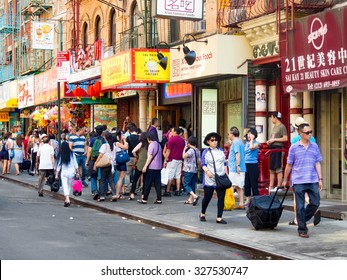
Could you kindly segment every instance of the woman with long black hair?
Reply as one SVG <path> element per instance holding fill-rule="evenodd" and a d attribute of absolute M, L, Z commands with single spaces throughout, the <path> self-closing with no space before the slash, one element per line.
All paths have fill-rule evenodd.
<path fill-rule="evenodd" d="M 75 174 L 78 174 L 78 166 L 75 155 L 70 149 L 68 142 L 65 141 L 61 143 L 60 150 L 58 156 L 56 174 L 56 179 L 58 179 L 60 174 L 61 181 L 64 193 L 65 199 L 64 203 L 64 207 L 70 207 L 70 196 Z"/>

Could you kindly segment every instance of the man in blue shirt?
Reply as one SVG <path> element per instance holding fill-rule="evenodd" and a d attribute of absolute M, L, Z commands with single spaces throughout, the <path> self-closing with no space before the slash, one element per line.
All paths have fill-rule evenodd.
<path fill-rule="evenodd" d="M 301 137 L 299 133 L 298 132 L 298 127 L 302 124 L 308 124 L 303 117 L 298 117 L 295 121 L 293 125 L 293 126 L 296 130 L 298 134 L 292 138 L 291 139 L 291 146 L 299 141 L 300 141 Z M 293 198 L 293 202 L 294 218 L 293 220 L 289 222 L 289 225 L 297 225 L 296 208 L 296 204 L 295 195 Z M 316 139 L 311 135 L 310 140 L 311 142 L 316 143 Z M 306 193 L 305 198 L 307 204 L 309 203 L 309 199 L 307 194 Z M 316 215 L 320 215 L 320 211 L 318 209 L 317 214 L 314 215 L 317 216 L 316 220 L 319 217 Z M 319 223 L 318 221 L 317 225 Z"/>
<path fill-rule="evenodd" d="M 85 134 L 85 128 L 83 127 L 77 127 L 76 129 L 76 133 L 69 137 L 69 146 L 71 150 L 75 155 L 76 157 L 77 163 L 82 172 L 81 178 L 83 186 L 87 187 L 88 185 L 89 184 L 85 181 L 86 175 L 86 160 L 87 150 Z"/>
<path fill-rule="evenodd" d="M 229 152 L 228 160 L 229 176 L 233 186 L 236 188 L 238 194 L 239 204 L 235 209 L 245 209 L 244 202 L 244 196 L 243 189 L 245 181 L 246 164 L 245 163 L 245 152 L 244 145 L 242 141 L 239 137 L 240 133 L 237 127 L 232 127 L 230 130 L 228 135 L 229 139 L 232 143 Z"/>
<path fill-rule="evenodd" d="M 286 186 L 289 175 L 291 173 L 291 179 L 293 184 L 296 201 L 296 211 L 299 237 L 305 238 L 309 238 L 306 222 L 312 218 L 316 212 L 320 204 L 320 195 L 319 193 L 322 189 L 322 175 L 321 164 L 322 158 L 320 150 L 317 144 L 310 142 L 312 131 L 308 124 L 302 124 L 297 128 L 301 137 L 300 141 L 290 147 L 282 186 Z M 305 208 L 305 193 L 308 194 L 310 203 Z"/>

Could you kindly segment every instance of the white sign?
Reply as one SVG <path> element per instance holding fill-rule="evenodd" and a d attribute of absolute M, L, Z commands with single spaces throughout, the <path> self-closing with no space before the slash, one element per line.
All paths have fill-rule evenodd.
<path fill-rule="evenodd" d="M 202 130 L 201 133 L 202 139 L 201 137 L 202 148 L 207 148 L 207 146 L 203 144 L 204 139 L 207 134 L 213 132 L 217 132 L 217 121 L 218 109 L 217 96 L 218 92 L 217 89 L 202 89 L 202 99 L 201 122 L 201 126 Z"/>
<path fill-rule="evenodd" d="M 92 67 L 85 70 L 79 72 L 71 73 L 70 76 L 69 83 L 74 83 L 92 79 L 99 78 L 101 75 L 101 67 L 100 65 L 98 66 Z"/>
<path fill-rule="evenodd" d="M 167 18 L 173 18 L 195 20 L 203 20 L 203 0 L 158 0 L 154 2 L 154 14 L 156 17 Z"/>
<path fill-rule="evenodd" d="M 68 51 L 62 51 L 57 53 L 57 70 L 58 82 L 62 81 L 63 82 L 69 82 L 70 74 L 70 52 Z"/>
<path fill-rule="evenodd" d="M 248 75 L 248 68 L 246 60 L 252 58 L 252 51 L 249 42 L 245 36 L 231 35 L 225 35 L 217 34 L 203 39 L 207 39 L 207 43 L 193 41 L 184 44 L 192 51 L 195 51 L 196 55 L 196 60 L 192 65 L 188 65 L 184 58 L 184 54 L 182 48 L 180 51 L 172 50 L 170 52 L 170 82 L 187 82 L 206 78 L 217 77 L 223 75 Z M 193 38 L 187 37 L 191 40 Z"/>
<path fill-rule="evenodd" d="M 33 41 L 33 49 L 39 49 L 54 50 L 54 36 L 55 32 L 54 27 L 54 23 L 40 22 L 33 22 L 33 37 L 32 35 Z"/>

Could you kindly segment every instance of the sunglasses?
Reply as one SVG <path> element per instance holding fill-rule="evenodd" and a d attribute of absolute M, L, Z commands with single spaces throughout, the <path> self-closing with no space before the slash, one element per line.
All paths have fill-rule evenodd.
<path fill-rule="evenodd" d="M 218 140 L 216 139 L 211 139 L 208 141 L 214 142 L 218 142 Z"/>
<path fill-rule="evenodd" d="M 312 134 L 312 130 L 304 132 L 303 131 L 301 132 L 307 135 Z"/>

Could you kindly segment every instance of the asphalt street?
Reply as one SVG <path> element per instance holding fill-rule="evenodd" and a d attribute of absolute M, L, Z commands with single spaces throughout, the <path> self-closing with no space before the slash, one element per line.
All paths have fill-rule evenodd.
<path fill-rule="evenodd" d="M 49 196 L 39 197 L 34 189 L 29 189 L 12 182 L 0 180 L 0 260 L 82 260 L 104 259 L 110 260 L 114 259 L 123 260 L 127 259 L 136 260 L 156 260 L 160 259 L 173 260 L 192 259 L 196 260 L 219 259 L 245 260 L 255 258 L 251 254 L 214 243 L 210 242 L 132 220 L 113 214 L 109 214 L 74 204 L 67 208 L 63 207 L 63 202 Z"/>

